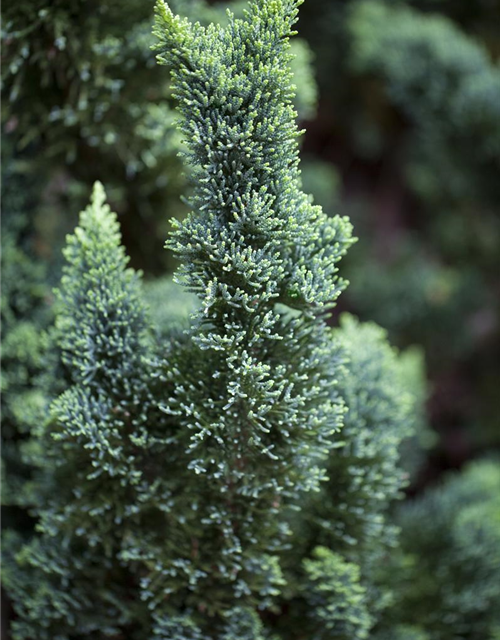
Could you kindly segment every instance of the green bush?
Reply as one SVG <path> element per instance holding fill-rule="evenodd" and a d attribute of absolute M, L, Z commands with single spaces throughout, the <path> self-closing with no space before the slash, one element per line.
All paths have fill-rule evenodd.
<path fill-rule="evenodd" d="M 312 609 L 303 626 L 341 638 L 354 633 L 366 638 L 373 619 L 367 608 L 374 587 L 366 572 L 376 556 L 375 541 L 394 537 L 384 515 L 404 480 L 397 467 L 399 443 L 410 431 L 411 394 L 389 377 L 397 374 L 397 359 L 380 330 L 346 319 L 340 331 L 328 327 L 325 316 L 344 286 L 335 266 L 351 243 L 349 222 L 340 216 L 329 218 L 301 191 L 288 39 L 297 12 L 295 3 L 255 1 L 243 19 L 229 18 L 228 26 L 203 26 L 173 16 L 165 5 L 159 4 L 156 31 L 160 38 L 160 60 L 171 64 L 194 176 L 193 213 L 182 223 L 176 222 L 168 244 L 182 260 L 177 276 L 199 299 L 184 297 L 182 307 L 170 314 L 157 301 L 167 294 L 180 301 L 171 283 L 148 284 L 143 293 L 138 275 L 128 267 L 115 216 L 109 211 L 101 184 L 96 184 L 92 198 L 64 252 L 66 262 L 57 295 L 54 348 L 60 364 L 54 370 L 64 389 L 52 403 L 48 420 L 33 433 L 27 452 L 35 464 L 31 515 L 37 518 L 36 534 L 25 543 L 14 531 L 7 536 L 4 580 L 17 615 L 13 623 L 13 638 L 71 638 L 123 636 L 129 638 L 263 638 L 265 623 L 258 612 L 278 610 L 281 594 L 297 588 Z M 289 508 L 310 503 L 317 533 L 308 535 L 306 553 L 291 568 L 286 545 L 297 528 Z M 306 496 L 322 488 L 337 526 L 331 529 Z M 343 483 L 332 485 L 325 473 L 343 475 Z M 350 584 L 343 595 L 337 589 L 346 579 Z M 354 538 L 359 540 L 358 552 L 351 551 Z M 345 407 L 344 434 L 339 435 Z"/>
<path fill-rule="evenodd" d="M 256 0 L 234 3 L 234 14 L 202 0 L 172 4 L 182 17 L 158 0 L 155 29 L 160 70 L 150 65 L 149 8 L 133 0 L 124 12 L 112 1 L 93 8 L 76 2 L 50 5 L 25 1 L 7 10 L 8 65 L 5 76 L 11 102 L 5 112 L 17 162 L 47 145 L 50 163 L 24 163 L 24 182 L 38 176 L 33 191 L 10 177 L 5 200 L 9 214 L 4 236 L 3 365 L 7 523 L 3 543 L 3 584 L 13 610 L 10 622 L 12 640 L 368 640 L 479 640 L 498 637 L 500 476 L 497 462 L 481 462 L 396 509 L 395 505 L 416 473 L 429 435 L 422 405 L 427 395 L 420 349 L 397 351 L 388 344 L 386 330 L 344 313 L 335 327 L 331 311 L 346 285 L 338 266 L 353 242 L 348 218 L 325 213 L 303 189 L 317 192 L 320 203 L 338 206 L 336 173 L 323 161 L 312 158 L 303 176 L 300 171 L 298 117 L 310 117 L 316 100 L 308 47 L 289 43 L 301 0 Z M 421 260 L 412 246 L 390 288 L 385 286 L 388 271 L 369 264 L 371 279 L 359 272 L 358 302 L 401 337 L 414 319 L 405 300 L 429 332 L 446 317 L 450 333 L 468 301 L 461 271 Z M 54 176 L 67 161 L 62 189 L 80 195 L 106 158 L 104 176 L 111 186 L 111 201 L 121 205 L 137 187 L 140 201 L 151 204 L 151 216 L 124 222 L 124 237 L 99 181 L 65 246 L 61 280 L 53 300 L 48 286 L 53 277 L 40 262 L 40 252 L 58 253 L 49 233 L 33 235 L 32 217 L 50 210 Z M 417 122 L 429 112 L 442 119 L 441 81 L 417 104 L 424 74 L 417 68 L 405 76 L 386 44 L 373 40 L 388 28 L 384 5 L 366 1 L 342 10 L 352 38 L 359 37 L 367 71 L 395 81 L 394 103 Z M 463 58 L 452 61 L 433 40 L 443 32 L 457 39 L 453 25 L 424 17 L 415 36 L 412 10 L 399 6 L 393 13 L 409 47 L 422 48 L 454 87 L 477 65 L 493 70 L 486 55 L 468 41 Z M 159 271 L 157 211 L 175 213 L 166 246 L 180 263 L 174 278 L 146 279 L 130 266 L 125 246 L 131 233 L 131 254 L 146 250 L 149 271 Z M 456 109 L 471 131 L 491 124 L 490 83 L 480 74 L 465 84 Z M 465 144 L 461 127 L 450 122 L 440 141 Z M 490 135 L 476 150 L 481 164 L 495 146 Z M 46 82 L 35 107 L 30 78 Z M 173 127 L 172 105 L 180 111 L 183 142 Z M 192 212 L 180 221 L 179 192 Z M 474 185 L 475 158 L 465 173 Z M 57 54 L 43 57 L 47 41 Z M 163 174 L 173 181 L 167 196 Z M 65 107 L 54 111 L 53 98 Z M 127 153 L 115 155 L 123 142 Z"/>
<path fill-rule="evenodd" d="M 452 475 L 440 486 L 401 508 L 398 519 L 401 530 L 401 552 L 395 563 L 389 565 L 394 588 L 395 600 L 388 614 L 389 625 L 396 623 L 412 625 L 426 633 L 429 640 L 496 638 L 500 627 L 500 614 L 497 605 L 500 598 L 500 467 L 496 461 L 474 462 L 459 475 Z"/>

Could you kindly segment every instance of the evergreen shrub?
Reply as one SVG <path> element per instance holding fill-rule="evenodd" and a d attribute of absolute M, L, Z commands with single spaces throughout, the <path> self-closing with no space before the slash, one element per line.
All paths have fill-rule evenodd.
<path fill-rule="evenodd" d="M 300 0 L 253 0 L 241 16 L 207 24 L 179 17 L 161 0 L 157 4 L 155 31 L 159 62 L 169 66 L 192 183 L 191 212 L 183 221 L 175 221 L 166 246 L 181 261 L 174 280 L 143 283 L 141 274 L 130 267 L 117 221 L 100 183 L 95 184 L 90 203 L 66 243 L 62 275 L 52 308 L 55 318 L 47 334 L 48 385 L 29 375 L 43 397 L 43 411 L 12 450 L 30 474 L 21 483 L 35 530 L 10 526 L 5 536 L 3 583 L 13 606 L 13 640 L 304 640 L 364 640 L 378 635 L 407 640 L 448 640 L 446 632 L 476 640 L 495 629 L 496 568 L 483 560 L 496 557 L 496 520 L 484 514 L 495 513 L 497 468 L 493 462 L 457 481 L 451 509 L 435 518 L 432 496 L 394 520 L 391 507 L 409 480 L 409 472 L 400 463 L 402 448 L 421 420 L 422 364 L 414 352 L 401 354 L 388 345 L 384 330 L 344 314 L 338 327 L 332 326 L 331 311 L 346 285 L 337 265 L 353 242 L 351 226 L 346 217 L 326 215 L 302 189 L 290 45 Z M 419 604 L 429 621 L 412 617 L 414 599 L 404 573 L 411 569 L 410 586 L 428 584 L 426 540 L 449 552 L 436 558 L 456 579 L 456 588 L 443 580 L 418 593 L 436 604 Z M 398 577 L 386 574 L 392 558 L 401 563 Z M 399 552 L 399 527 L 405 532 Z"/>

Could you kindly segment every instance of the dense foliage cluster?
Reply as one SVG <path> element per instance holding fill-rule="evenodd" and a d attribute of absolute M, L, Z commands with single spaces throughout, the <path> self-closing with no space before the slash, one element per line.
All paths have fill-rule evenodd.
<path fill-rule="evenodd" d="M 377 574 L 384 559 L 397 545 L 397 529 L 388 518 L 388 507 L 406 483 L 408 474 L 399 467 L 401 443 L 412 434 L 419 400 L 415 387 L 421 374 L 410 354 L 399 354 L 387 344 L 384 330 L 372 324 L 360 325 L 352 316 L 344 316 L 335 333 L 346 355 L 346 365 L 338 380 L 339 392 L 345 403 L 346 411 L 341 435 L 342 443 L 329 456 L 326 466 L 328 478 L 316 495 L 306 495 L 299 512 L 293 519 L 293 539 L 288 566 L 288 583 L 285 592 L 293 622 L 282 637 L 290 637 L 291 629 L 296 629 L 295 637 L 334 638 L 367 638 L 379 615 L 390 600 L 390 593 Z M 297 556 L 303 557 L 301 563 L 297 564 Z"/>
<path fill-rule="evenodd" d="M 5 9 L 4 38 L 8 62 L 3 73 L 8 97 L 2 116 L 7 142 L 3 190 L 2 388 L 4 537 L 2 582 L 9 602 L 9 632 L 13 640 L 478 640 L 499 637 L 500 561 L 500 468 L 496 459 L 477 462 L 437 486 L 421 490 L 424 448 L 433 442 L 423 407 L 427 396 L 422 351 L 390 347 L 387 329 L 333 311 L 350 275 L 354 279 L 350 302 L 383 322 L 401 346 L 423 336 L 436 361 L 474 352 L 474 335 L 455 334 L 457 318 L 487 303 L 495 262 L 476 242 L 448 251 L 449 266 L 434 257 L 447 244 L 436 227 L 429 259 L 420 253 L 420 238 L 382 232 L 388 262 L 367 249 L 366 236 L 356 251 L 349 218 L 332 212 L 344 206 L 338 173 L 305 145 L 304 172 L 299 165 L 300 133 L 296 121 L 313 116 L 318 96 L 311 72 L 314 57 L 305 41 L 291 39 L 302 0 L 253 0 L 225 5 L 201 0 L 157 2 L 153 39 L 149 6 L 133 1 L 121 4 L 23 0 Z M 404 172 L 408 187 L 424 204 L 449 213 L 459 200 L 467 208 L 494 203 L 498 135 L 498 71 L 487 52 L 447 19 L 421 13 L 400 0 L 391 10 L 378 0 L 328 4 L 329 23 L 321 17 L 321 0 L 309 0 L 304 31 L 320 25 L 313 49 L 335 55 L 345 43 L 347 55 L 334 61 L 340 80 L 327 99 L 346 91 L 346 74 L 367 79 L 384 108 L 403 115 L 411 150 Z M 119 214 L 114 214 L 99 181 L 59 259 L 58 237 L 71 224 L 74 208 L 95 178 L 103 178 Z M 173 278 L 147 279 L 129 263 L 146 265 L 148 277 L 172 261 L 159 258 L 155 243 L 167 230 L 167 215 L 172 215 L 165 253 L 180 263 Z M 367 112 L 352 115 L 366 127 L 355 144 L 375 156 L 383 135 L 368 123 Z M 480 253 L 491 278 L 476 288 L 479 273 L 452 260 Z M 435 325 L 461 339 L 451 348 L 433 334 Z M 350 209 L 362 232 L 370 228 L 351 201 Z M 323 94 L 328 59 L 316 61 Z M 416 496 L 397 506 L 409 484 Z M 174 106 L 180 117 L 179 131 L 174 126 Z M 468 155 L 471 137 L 481 140 Z"/>
<path fill-rule="evenodd" d="M 500 469 L 497 461 L 475 462 L 463 471 L 462 475 L 450 475 L 441 486 L 434 488 L 422 497 L 409 503 L 400 509 L 397 520 L 401 528 L 401 549 L 389 565 L 395 598 L 387 616 L 390 626 L 414 629 L 414 633 L 430 640 L 458 637 L 467 639 L 496 638 L 500 631 L 500 613 L 497 605 L 500 600 Z M 386 638 L 385 633 L 381 631 L 380 638 Z"/>

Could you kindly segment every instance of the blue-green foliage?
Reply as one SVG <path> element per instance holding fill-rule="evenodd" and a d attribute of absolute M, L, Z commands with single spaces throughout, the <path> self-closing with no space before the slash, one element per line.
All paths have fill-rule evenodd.
<path fill-rule="evenodd" d="M 353 317 L 345 315 L 335 333 L 342 346 L 347 361 L 338 381 L 338 389 L 346 408 L 340 442 L 330 454 L 326 463 L 327 480 L 317 494 L 306 496 L 300 511 L 292 519 L 293 538 L 286 564 L 287 587 L 283 591 L 292 623 L 284 628 L 283 637 L 335 638 L 349 640 L 367 638 L 379 615 L 390 600 L 390 593 L 378 575 L 380 565 L 397 545 L 397 530 L 388 514 L 391 501 L 399 497 L 408 475 L 399 465 L 401 443 L 412 434 L 421 399 L 422 374 L 420 364 L 406 354 L 399 354 L 387 344 L 385 331 L 373 324 L 360 324 Z M 289 628 L 297 635 L 290 636 Z"/>
<path fill-rule="evenodd" d="M 310 47 L 304 39 L 295 37 L 290 43 L 291 51 L 293 57 L 290 61 L 290 65 L 293 75 L 294 91 L 293 102 L 300 120 L 308 119 L 314 115 L 317 107 L 317 90 L 313 68 L 313 57 Z M 206 26 L 212 23 L 217 23 L 225 27 L 230 19 L 230 14 L 242 19 L 248 4 L 247 0 L 218 1 L 214 3 L 208 4 L 207 0 L 172 0 L 169 5 L 173 13 L 189 18 L 192 22 L 197 21 Z"/>
<path fill-rule="evenodd" d="M 99 183 L 64 251 L 66 262 L 57 295 L 54 337 L 63 392 L 52 402 L 48 418 L 34 433 L 26 455 L 36 466 L 32 515 L 37 519 L 37 533 L 26 543 L 13 534 L 7 536 L 4 581 L 17 615 L 12 627 L 14 640 L 75 640 L 125 637 L 129 640 L 261 640 L 273 632 L 284 638 L 365 639 L 386 601 L 376 568 L 382 554 L 395 542 L 395 528 L 385 519 L 389 503 L 398 496 L 404 478 L 396 463 L 401 441 L 410 431 L 413 400 L 396 353 L 387 346 L 382 330 L 345 317 L 339 330 L 328 327 L 327 315 L 344 286 L 336 265 L 353 240 L 347 219 L 327 216 L 301 189 L 288 38 L 297 15 L 298 0 L 254 0 L 242 18 L 228 17 L 227 24 L 203 26 L 174 16 L 164 3 L 158 3 L 156 33 L 160 40 L 160 61 L 170 64 L 194 181 L 191 213 L 183 223 L 177 222 L 167 244 L 182 262 L 176 277 L 195 295 L 182 301 L 184 311 L 169 315 L 159 302 L 167 295 L 175 303 L 172 285 L 150 285 L 142 292 L 139 275 L 129 268 L 117 224 Z"/>
<path fill-rule="evenodd" d="M 429 490 L 427 494 L 402 507 L 398 519 L 401 529 L 401 551 L 388 566 L 388 577 L 394 584 L 394 603 L 386 615 L 386 626 L 382 626 L 381 637 L 385 637 L 385 630 L 395 624 L 411 625 L 422 630 L 430 640 L 496 638 L 500 628 L 500 613 L 497 605 L 500 600 L 500 467 L 497 461 L 475 462 L 461 474 L 450 476 L 443 485 Z"/>
<path fill-rule="evenodd" d="M 340 376 L 338 388 L 346 407 L 342 432 L 342 445 L 329 456 L 327 466 L 328 480 L 316 497 L 311 497 L 304 506 L 303 526 L 310 529 L 310 540 L 328 546 L 352 559 L 368 557 L 393 541 L 393 528 L 386 520 L 387 505 L 398 496 L 406 478 L 405 472 L 399 468 L 399 449 L 403 440 L 413 434 L 416 399 L 413 379 L 408 377 L 405 360 L 387 344 L 385 331 L 373 324 L 360 325 L 352 316 L 343 316 L 341 325 L 336 334 L 344 349 L 347 361 L 344 374 Z"/>
<path fill-rule="evenodd" d="M 81 214 L 81 225 L 69 239 L 65 255 L 67 261 L 58 295 L 55 339 L 61 359 L 66 390 L 52 404 L 49 420 L 38 430 L 29 450 L 30 460 L 38 466 L 33 491 L 37 499 L 31 513 L 38 518 L 38 535 L 25 545 L 12 534 L 6 542 L 6 564 L 4 580 L 19 617 L 13 624 L 13 638 L 61 638 L 86 637 L 95 632 L 109 637 L 140 616 L 127 601 L 129 589 L 134 589 L 126 563 L 119 559 L 126 545 L 133 545 L 134 520 L 143 517 L 153 503 L 166 502 L 160 481 L 147 473 L 155 464 L 151 453 L 158 445 L 158 432 L 162 437 L 165 419 L 153 403 L 146 359 L 151 345 L 136 275 L 128 268 L 115 217 L 104 203 L 103 188 L 96 184 L 91 205 Z"/>
<path fill-rule="evenodd" d="M 318 314 L 332 303 L 342 289 L 334 265 L 350 243 L 348 222 L 339 218 L 330 219 L 300 191 L 295 114 L 293 109 L 287 38 L 296 17 L 295 3 L 281 2 L 272 3 L 252 2 L 243 20 L 230 17 L 226 28 L 211 24 L 208 28 L 176 18 L 165 4 L 159 4 L 156 32 L 161 40 L 160 60 L 173 67 L 174 91 L 179 101 L 194 179 L 193 214 L 176 227 L 169 244 L 183 262 L 176 277 L 201 298 L 201 306 L 190 332 L 189 353 L 174 354 L 160 365 L 160 376 L 174 383 L 174 392 L 163 408 L 179 422 L 194 479 L 185 490 L 195 508 L 187 516 L 187 526 L 205 525 L 197 532 L 198 558 L 183 561 L 197 584 L 217 584 L 210 597 L 215 611 L 224 611 L 226 600 L 248 596 L 266 604 L 281 580 L 277 560 L 273 555 L 280 546 L 282 525 L 277 517 L 286 502 L 295 498 L 299 490 L 315 486 L 322 474 L 310 459 L 327 454 L 332 433 L 339 429 L 339 402 L 335 388 L 340 356 L 329 330 Z M 294 319 L 277 307 L 277 303 L 301 310 Z M 206 575 L 206 563 L 218 558 L 217 568 Z M 269 514 L 266 523 L 256 516 L 259 512 Z"/>
<path fill-rule="evenodd" d="M 36 477 L 38 535 L 24 546 L 15 538 L 8 544 L 6 583 L 19 617 L 13 624 L 15 638 L 114 636 L 120 631 L 130 639 L 175 633 L 186 636 L 259 638 L 261 625 L 252 608 L 269 606 L 283 582 L 278 555 L 287 529 L 280 513 L 304 489 L 316 487 L 323 473 L 318 461 L 329 452 L 333 435 L 340 429 L 341 405 L 335 386 L 342 356 L 323 315 L 344 287 L 335 265 L 351 242 L 349 222 L 339 218 L 330 219 L 301 192 L 287 37 L 296 16 L 295 3 L 253 3 L 245 19 L 230 18 L 227 27 L 193 25 L 175 18 L 160 5 L 157 32 L 169 43 L 177 90 L 185 116 L 185 130 L 198 132 L 190 148 L 195 177 L 194 207 L 199 211 L 177 226 L 170 243 L 185 265 L 180 270 L 203 304 L 187 334 L 178 333 L 167 341 L 149 326 L 136 274 L 128 269 L 114 214 L 110 213 L 99 184 L 64 252 L 67 263 L 57 295 L 56 341 L 67 389 L 53 402 L 49 419 L 36 436 L 30 455 L 39 454 L 40 469 Z M 185 65 L 188 59 L 199 71 L 193 74 Z M 298 310 L 291 318 L 285 304 Z"/>
<path fill-rule="evenodd" d="M 355 564 L 347 562 L 339 555 L 324 547 L 315 547 L 312 558 L 304 560 L 305 581 L 302 586 L 305 600 L 316 623 L 314 632 L 308 636 L 312 640 L 324 640 L 335 638 L 349 640 L 362 640 L 369 637 L 369 632 L 373 622 L 368 610 L 368 601 L 366 589 L 360 582 L 360 568 Z"/>
<path fill-rule="evenodd" d="M 68 265 L 64 270 L 57 296 L 60 311 L 56 322 L 63 363 L 68 369 L 70 379 L 74 384 L 83 383 L 94 388 L 104 390 L 118 397 L 129 397 L 133 394 L 129 386 L 133 383 L 132 374 L 136 374 L 142 354 L 141 341 L 145 331 L 144 311 L 141 304 L 137 275 L 125 266 L 128 261 L 120 244 L 121 239 L 117 222 L 105 202 L 105 195 L 102 186 L 98 182 L 94 188 L 92 203 L 80 216 L 80 225 L 73 235 L 68 237 L 64 255 Z"/>

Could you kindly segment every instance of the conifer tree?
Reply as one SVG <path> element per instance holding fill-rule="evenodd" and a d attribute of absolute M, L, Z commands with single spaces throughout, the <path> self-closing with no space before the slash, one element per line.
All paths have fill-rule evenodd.
<path fill-rule="evenodd" d="M 346 365 L 338 380 L 338 388 L 346 407 L 340 445 L 329 456 L 326 465 L 327 480 L 317 494 L 306 495 L 299 512 L 293 520 L 294 535 L 286 565 L 287 586 L 284 591 L 288 605 L 283 637 L 352 640 L 368 638 L 380 615 L 391 599 L 390 591 L 379 573 L 379 566 L 397 545 L 397 530 L 390 518 L 389 505 L 398 497 L 408 477 L 399 465 L 401 442 L 412 434 L 414 427 L 414 415 L 421 400 L 415 393 L 421 374 L 415 374 L 414 366 L 409 367 L 407 353 L 400 354 L 388 345 L 385 331 L 373 324 L 360 324 L 352 316 L 344 315 L 335 333 L 345 352 Z"/>
<path fill-rule="evenodd" d="M 166 4 L 158 3 L 156 33 L 160 39 L 159 61 L 173 67 L 173 85 L 183 118 L 182 124 L 195 183 L 192 214 L 182 223 L 177 223 L 168 245 L 182 261 L 176 278 L 200 298 L 201 306 L 190 333 L 188 356 L 183 349 L 160 364 L 160 376 L 173 382 L 174 393 L 163 408 L 177 419 L 194 480 L 184 490 L 191 506 L 185 526 L 196 531 L 196 559 L 187 547 L 180 559 L 187 574 L 211 599 L 202 605 L 212 613 L 224 613 L 236 596 L 263 606 L 281 580 L 276 557 L 284 532 L 279 517 L 284 505 L 296 499 L 299 491 L 315 487 L 323 474 L 317 462 L 328 453 L 334 432 L 339 429 L 340 401 L 334 385 L 340 362 L 339 350 L 323 317 L 342 289 L 335 265 L 351 241 L 349 222 L 338 217 L 328 218 L 300 189 L 297 138 L 289 65 L 288 38 L 297 14 L 297 2 L 252 2 L 243 20 L 230 17 L 227 27 L 194 25 L 173 15 Z M 294 317 L 285 312 L 286 307 L 296 310 Z"/>
<path fill-rule="evenodd" d="M 338 262 L 353 241 L 347 219 L 326 216 L 301 189 L 289 39 L 301 0 L 252 0 L 246 12 L 211 25 L 177 17 L 162 0 L 158 0 L 156 28 L 160 62 L 171 68 L 193 180 L 192 212 L 184 222 L 176 222 L 166 247 L 182 262 L 176 277 L 189 294 L 184 295 L 168 280 L 142 287 L 140 275 L 129 268 L 117 222 L 99 182 L 64 252 L 66 262 L 56 298 L 50 393 L 35 375 L 34 381 L 42 398 L 21 455 L 32 470 L 30 514 L 37 523 L 34 534 L 6 533 L 3 580 L 14 607 L 13 640 L 319 640 L 448 640 L 451 635 L 469 640 L 498 636 L 500 623 L 493 606 L 498 596 L 498 464 L 485 462 L 401 511 L 397 524 L 403 528 L 402 551 L 397 551 L 398 530 L 388 511 L 407 480 L 399 462 L 402 441 L 412 432 L 422 384 L 408 358 L 389 347 L 383 329 L 344 316 L 338 329 L 329 327 L 329 313 L 346 283 L 338 276 Z M 40 369 L 35 332 L 31 326 L 6 344 L 17 348 L 25 335 L 33 341 L 33 362 Z M 189 5 L 213 11 L 195 0 Z"/>
<path fill-rule="evenodd" d="M 328 313 L 345 284 L 338 276 L 337 263 L 352 242 L 349 221 L 339 217 L 328 218 L 301 189 L 288 39 L 297 15 L 298 0 L 254 0 L 242 19 L 230 15 L 226 26 L 193 24 L 175 16 L 163 2 L 158 3 L 156 33 L 160 40 L 160 61 L 171 65 L 194 180 L 193 211 L 183 223 L 177 222 L 167 244 L 182 262 L 176 277 L 198 299 L 185 332 L 156 309 L 153 315 L 163 326 L 153 327 L 142 299 L 138 275 L 128 268 L 116 221 L 99 183 L 65 250 L 66 265 L 57 295 L 55 338 L 65 391 L 53 401 L 48 422 L 35 434 L 31 455 L 38 456 L 36 534 L 28 543 L 9 536 L 5 581 L 18 617 L 13 626 L 15 640 L 107 638 L 134 640 L 260 640 L 275 632 L 281 637 L 366 638 L 375 621 L 376 580 L 370 575 L 380 552 L 395 536 L 383 516 L 402 483 L 396 462 L 408 415 L 409 397 L 397 380 L 397 362 L 379 330 L 346 320 L 340 331 L 327 326 Z M 290 613 L 283 608 L 278 625 L 264 621 L 289 599 Z M 303 508 L 297 517 L 291 517 L 291 507 Z"/>
<path fill-rule="evenodd" d="M 162 56 L 174 67 L 174 84 L 181 104 L 195 177 L 195 212 L 177 228 L 168 244 L 183 261 L 179 276 L 201 299 L 201 308 L 188 335 L 170 341 L 150 374 L 149 366 L 156 350 L 139 295 L 136 275 L 128 269 L 115 222 L 99 185 L 64 253 L 68 262 L 58 294 L 57 341 L 68 389 L 53 403 L 50 419 L 40 437 L 49 453 L 39 479 L 39 536 L 17 553 L 18 567 L 7 570 L 7 582 L 20 618 L 15 624 L 15 638 L 125 634 L 127 638 L 176 637 L 258 637 L 260 623 L 252 610 L 268 606 L 282 580 L 278 556 L 287 528 L 280 514 L 305 489 L 316 488 L 322 476 L 320 461 L 327 454 L 343 413 L 335 384 L 342 357 L 323 316 L 345 285 L 338 277 L 336 264 L 350 243 L 350 225 L 344 218 L 329 218 L 301 192 L 288 39 L 297 11 L 295 2 L 258 3 L 254 1 L 244 19 L 230 17 L 227 27 L 194 25 L 175 17 L 164 4 L 159 5 L 156 31 L 162 40 Z"/>
<path fill-rule="evenodd" d="M 130 521 L 161 489 L 158 482 L 149 482 L 142 474 L 155 441 L 155 429 L 166 421 L 151 400 L 151 386 L 145 360 L 149 352 L 150 342 L 136 274 L 127 268 L 116 220 L 105 203 L 102 186 L 96 183 L 91 204 L 81 215 L 80 226 L 68 240 L 65 256 L 67 261 L 58 295 L 55 341 L 60 355 L 62 381 L 66 389 L 53 403 L 46 425 L 35 434 L 30 452 L 33 462 L 40 467 L 34 482 L 38 496 L 32 514 L 38 517 L 38 535 L 25 545 L 14 534 L 8 538 L 4 580 L 19 617 L 13 624 L 13 637 L 20 638 L 87 637 L 95 632 L 105 637 L 115 634 L 135 617 L 128 595 L 129 572 L 119 559 L 122 541 L 127 538 Z"/>

